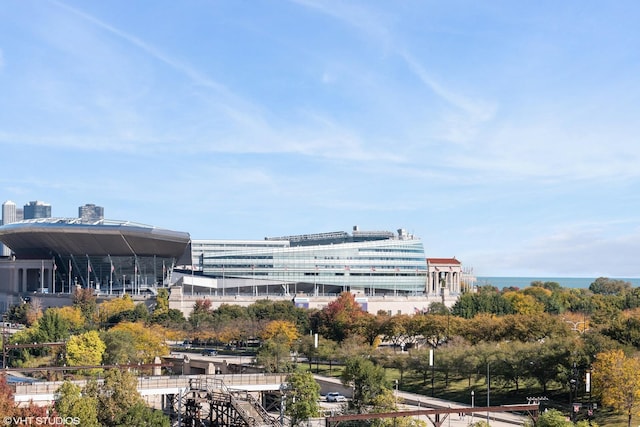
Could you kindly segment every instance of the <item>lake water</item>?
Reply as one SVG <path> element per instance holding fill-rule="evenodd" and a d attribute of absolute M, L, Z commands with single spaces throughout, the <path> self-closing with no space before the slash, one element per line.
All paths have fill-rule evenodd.
<path fill-rule="evenodd" d="M 561 286 L 567 288 L 581 288 L 588 289 L 590 285 L 594 282 L 596 278 L 557 277 L 477 277 L 477 286 L 488 285 L 492 285 L 500 289 L 507 287 L 513 287 L 524 288 L 529 286 L 533 281 L 550 282 L 556 282 Z M 617 280 L 623 280 L 631 283 L 633 287 L 640 287 L 640 278 L 610 278 Z"/>

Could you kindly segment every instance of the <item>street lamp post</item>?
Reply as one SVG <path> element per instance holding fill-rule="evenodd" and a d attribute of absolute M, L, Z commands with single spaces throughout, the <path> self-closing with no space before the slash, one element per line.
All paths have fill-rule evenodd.
<path fill-rule="evenodd" d="M 398 408 L 398 379 L 396 379 L 394 380 L 395 386 L 395 409 L 397 412 Z"/>
<path fill-rule="evenodd" d="M 434 397 L 434 374 L 435 376 L 434 368 L 434 350 L 430 348 L 429 353 L 429 364 L 431 368 L 431 397 Z"/>
<path fill-rule="evenodd" d="M 578 374 L 575 362 L 573 365 L 572 374 L 569 384 L 570 392 L 569 399 L 571 414 L 571 422 L 575 421 L 576 409 L 574 402 L 574 394 L 577 401 Z"/>
<path fill-rule="evenodd" d="M 279 417 L 280 425 L 284 425 L 284 420 L 286 401 L 286 397 L 287 385 L 283 383 L 280 387 L 280 394 L 281 392 L 280 401 L 280 408 Z"/>
<path fill-rule="evenodd" d="M 473 410 L 475 402 L 474 401 L 474 396 L 475 394 L 473 389 L 471 392 L 471 407 Z M 474 423 L 474 412 L 472 412 L 471 415 L 471 425 L 475 424 Z"/>
<path fill-rule="evenodd" d="M 491 363 L 487 362 L 487 423 L 489 426 L 490 418 L 490 413 L 488 409 L 490 406 L 490 364 Z"/>

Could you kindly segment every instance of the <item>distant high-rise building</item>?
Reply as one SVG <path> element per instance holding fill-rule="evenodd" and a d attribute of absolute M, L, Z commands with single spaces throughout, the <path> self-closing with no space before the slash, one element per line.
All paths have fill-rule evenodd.
<path fill-rule="evenodd" d="M 2 225 L 11 223 L 15 222 L 19 220 L 17 216 L 17 207 L 15 203 L 9 200 L 2 203 Z M 11 252 L 10 248 L 0 243 L 0 256 L 10 256 Z"/>
<path fill-rule="evenodd" d="M 84 222 L 95 222 L 104 219 L 104 208 L 100 206 L 96 206 L 95 204 L 86 204 L 79 207 L 78 212 L 78 217 Z"/>
<path fill-rule="evenodd" d="M 9 200 L 2 204 L 2 223 L 7 224 L 15 222 L 18 220 L 17 215 L 17 207 L 15 203 Z"/>
<path fill-rule="evenodd" d="M 51 205 L 40 201 L 32 201 L 25 205 L 24 206 L 24 219 L 51 218 Z"/>

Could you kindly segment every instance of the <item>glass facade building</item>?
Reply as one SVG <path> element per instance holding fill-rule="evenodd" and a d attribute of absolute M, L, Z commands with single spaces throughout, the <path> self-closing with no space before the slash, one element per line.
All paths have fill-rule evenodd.
<path fill-rule="evenodd" d="M 216 279 L 218 292 L 259 295 L 264 294 L 333 294 L 345 291 L 374 295 L 400 294 L 421 295 L 426 289 L 427 267 L 422 241 L 399 229 L 397 236 L 390 232 L 363 232 L 355 228 L 353 234 L 341 232 L 291 236 L 252 241 L 214 240 L 192 240 L 193 269 L 203 276 Z"/>

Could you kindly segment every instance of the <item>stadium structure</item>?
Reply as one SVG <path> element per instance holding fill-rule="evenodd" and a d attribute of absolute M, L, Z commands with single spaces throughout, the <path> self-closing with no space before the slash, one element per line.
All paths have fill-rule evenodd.
<path fill-rule="evenodd" d="M 0 226 L 0 241 L 11 249 L 11 256 L 0 262 L 0 291 L 5 295 L 12 296 L 32 293 L 51 294 L 71 294 L 77 287 L 93 289 L 96 293 L 111 294 L 152 292 L 158 287 L 167 286 L 171 271 L 176 265 L 190 262 L 190 237 L 188 233 L 177 232 L 125 221 L 101 220 L 87 223 L 78 218 L 41 218 L 20 221 Z"/>

